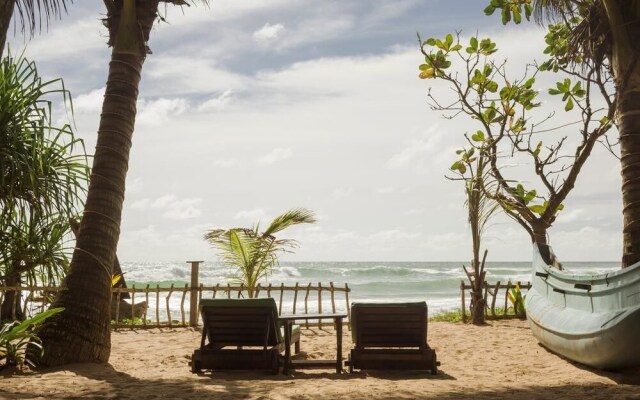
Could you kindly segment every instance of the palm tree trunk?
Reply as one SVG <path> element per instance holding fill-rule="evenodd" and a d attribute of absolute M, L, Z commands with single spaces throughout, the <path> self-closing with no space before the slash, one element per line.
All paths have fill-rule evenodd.
<path fill-rule="evenodd" d="M 69 272 L 63 283 L 63 287 L 52 307 L 64 307 L 65 311 L 52 317 L 39 332 L 45 353 L 41 362 L 45 365 L 59 365 L 77 362 L 107 362 L 110 354 L 110 324 L 111 278 L 119 236 L 127 170 L 136 113 L 136 104 L 142 68 L 145 57 L 145 43 L 157 12 L 158 0 L 106 1 L 111 42 L 114 46 L 110 64 L 87 200 Z"/>
<path fill-rule="evenodd" d="M 0 307 L 0 321 L 9 321 L 9 322 L 17 320 L 21 321 L 25 319 L 22 309 L 21 292 L 19 291 L 5 291 L 4 298 Z M 20 272 L 14 269 L 5 276 L 4 285 L 10 287 L 17 287 L 21 286 L 22 281 Z"/>
<path fill-rule="evenodd" d="M 620 139 L 623 209 L 623 268 L 640 261 L 640 113 L 640 91 L 629 91 L 618 94 L 618 124 Z"/>
<path fill-rule="evenodd" d="M 6 43 L 7 35 L 10 25 L 16 0 L 5 0 L 0 2 L 0 58 L 2 57 L 5 44 Z"/>
<path fill-rule="evenodd" d="M 136 112 L 136 104 L 143 61 L 143 57 L 114 52 L 111 59 L 88 195 L 70 270 L 63 283 L 63 288 L 52 307 L 64 307 L 66 312 L 56 315 L 40 333 L 45 351 L 43 365 L 58 365 L 74 362 L 107 362 L 110 354 L 110 324 L 111 278 L 119 235 L 122 208 L 124 200 L 124 188 Z"/>
<path fill-rule="evenodd" d="M 640 2 L 636 1 L 621 2 L 613 0 L 602 0 L 611 30 L 612 42 L 612 49 L 611 64 L 616 86 L 617 118 L 620 142 L 623 210 L 623 252 L 622 263 L 623 268 L 640 261 L 640 47 L 637 43 L 637 38 L 640 33 Z"/>

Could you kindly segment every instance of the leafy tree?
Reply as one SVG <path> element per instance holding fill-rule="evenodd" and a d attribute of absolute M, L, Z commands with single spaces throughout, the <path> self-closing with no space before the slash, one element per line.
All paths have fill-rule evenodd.
<path fill-rule="evenodd" d="M 207 232 L 203 237 L 208 241 L 219 251 L 220 260 L 224 265 L 237 268 L 240 275 L 232 278 L 236 283 L 247 285 L 250 298 L 254 295 L 253 289 L 261 279 L 267 276 L 278 262 L 279 255 L 297 246 L 297 241 L 290 239 L 278 239 L 273 235 L 293 225 L 317 222 L 313 212 L 302 208 L 297 208 L 288 211 L 274 219 L 263 233 L 259 233 L 259 223 L 252 228 L 233 228 L 228 230 L 216 229 Z"/>
<path fill-rule="evenodd" d="M 68 266 L 66 242 L 70 228 L 69 220 L 79 212 L 85 192 L 88 179 L 87 161 L 82 140 L 77 138 L 69 125 L 57 127 L 52 124 L 52 97 L 57 95 L 70 102 L 70 96 L 61 79 L 45 81 L 38 75 L 36 65 L 21 56 L 16 58 L 9 55 L 0 61 L 0 282 L 6 286 L 19 287 L 25 278 L 29 284 L 49 284 L 61 280 Z M 0 312 L 3 319 L 23 319 L 18 291 L 7 291 Z"/>
<path fill-rule="evenodd" d="M 143 66 L 148 50 L 147 43 L 152 26 L 159 17 L 158 8 L 160 3 L 187 5 L 184 0 L 104 0 L 107 11 L 104 22 L 109 31 L 109 46 L 113 46 L 89 186 L 84 210 L 69 271 L 63 283 L 64 289 L 59 294 L 51 307 L 65 307 L 65 312 L 52 317 L 39 333 L 45 352 L 42 363 L 46 365 L 59 365 L 77 362 L 107 362 L 110 354 L 110 321 L 111 281 L 119 234 L 129 156 L 135 121 L 137 96 Z"/>
<path fill-rule="evenodd" d="M 617 1 L 613 0 L 491 0 L 485 11 L 489 15 L 500 9 L 503 24 L 510 22 L 515 15 L 524 11 L 527 20 L 533 14 L 540 23 L 548 21 L 566 24 L 574 18 L 579 18 L 579 23 L 570 25 L 566 44 L 569 54 L 580 54 L 594 64 L 611 73 L 614 79 L 616 112 L 615 117 L 619 133 L 623 208 L 623 252 L 622 263 L 624 268 L 640 261 L 640 182 L 637 178 L 636 166 L 640 161 L 640 87 L 640 43 L 637 39 L 640 35 L 640 0 Z M 519 23 L 522 18 L 513 18 L 514 22 Z"/>
<path fill-rule="evenodd" d="M 598 65 L 588 60 L 577 60 L 575 55 L 570 54 L 565 44 L 567 29 L 563 26 L 552 26 L 546 36 L 548 60 L 539 66 L 529 66 L 521 78 L 510 79 L 506 71 L 506 61 L 498 63 L 494 58 L 498 46 L 490 39 L 470 38 L 468 44 L 463 45 L 458 38 L 450 34 L 443 39 L 432 38 L 420 43 L 426 62 L 420 66 L 420 78 L 445 81 L 453 90 L 455 99 L 445 105 L 429 92 L 432 108 L 456 115 L 462 114 L 474 121 L 476 133 L 468 137 L 468 143 L 480 157 L 486 158 L 491 177 L 491 187 L 485 184 L 483 189 L 488 197 L 498 202 L 506 214 L 518 222 L 529 234 L 533 242 L 547 243 L 548 230 L 563 207 L 563 202 L 574 186 L 580 171 L 598 141 L 604 140 L 617 106 L 608 92 L 610 76 L 602 73 Z M 565 112 L 579 113 L 579 121 L 577 130 L 573 125 L 547 128 L 553 113 L 539 121 L 532 120 L 532 110 L 540 106 L 534 86 L 537 74 L 542 72 L 562 74 L 561 79 L 548 93 L 563 98 Z M 516 158 L 528 160 L 538 183 L 536 187 L 524 187 L 522 172 L 516 172 L 517 176 L 510 176 L 512 170 L 506 167 Z M 546 144 L 549 131 L 575 131 L 567 142 L 568 134 L 552 144 Z M 458 162 L 451 167 L 464 174 L 464 163 Z M 571 141 L 577 144 L 571 151 L 564 151 Z M 598 101 L 604 104 L 603 108 L 596 107 Z"/>

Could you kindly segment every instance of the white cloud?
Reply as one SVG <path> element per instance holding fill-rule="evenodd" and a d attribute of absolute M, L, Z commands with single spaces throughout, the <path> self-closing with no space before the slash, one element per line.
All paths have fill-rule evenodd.
<path fill-rule="evenodd" d="M 354 193 L 354 188 L 350 187 L 340 187 L 342 188 L 337 188 L 333 190 L 331 194 L 331 198 L 335 200 L 339 200 L 347 198 L 353 195 Z"/>
<path fill-rule="evenodd" d="M 213 162 L 213 166 L 216 168 L 226 169 L 234 167 L 238 165 L 239 161 L 235 158 L 218 158 Z"/>
<path fill-rule="evenodd" d="M 86 114 L 96 113 L 101 110 L 104 97 L 105 87 L 101 87 L 103 88 L 95 89 L 88 93 L 77 96 L 73 100 L 74 112 L 79 113 L 88 113 Z"/>
<path fill-rule="evenodd" d="M 133 202 L 130 206 L 131 209 L 138 210 L 144 210 L 150 207 L 150 199 L 148 198 L 143 198 Z"/>
<path fill-rule="evenodd" d="M 200 203 L 202 202 L 202 198 L 188 198 L 186 199 L 176 200 L 168 205 L 166 212 L 163 213 L 163 217 L 174 220 L 178 220 L 189 219 L 199 217 L 202 213 L 199 207 Z"/>
<path fill-rule="evenodd" d="M 171 99 L 161 98 L 153 101 L 140 100 L 138 103 L 138 112 L 136 118 L 136 124 L 152 126 L 159 126 L 165 123 L 171 119 L 182 114 L 188 107 L 187 100 L 180 98 Z"/>
<path fill-rule="evenodd" d="M 573 209 L 568 211 L 564 211 L 559 214 L 558 218 L 563 224 L 571 222 L 580 220 L 584 214 L 585 210 L 583 209 Z"/>
<path fill-rule="evenodd" d="M 274 149 L 269 153 L 257 159 L 256 163 L 260 165 L 270 165 L 291 158 L 293 153 L 291 148 L 279 148 Z"/>
<path fill-rule="evenodd" d="M 274 41 L 280 38 L 286 30 L 283 24 L 276 24 L 272 25 L 267 22 L 261 29 L 254 32 L 252 36 L 254 41 L 264 44 Z"/>
<path fill-rule="evenodd" d="M 151 204 L 151 208 L 158 209 L 166 208 L 167 207 L 176 200 L 176 196 L 172 195 L 164 195 L 154 200 Z"/>
<path fill-rule="evenodd" d="M 399 152 L 395 154 L 387 161 L 386 165 L 391 169 L 405 167 L 417 164 L 422 165 L 430 158 L 429 156 L 442 151 L 443 136 L 439 129 L 438 124 L 435 124 L 422 138 L 411 140 L 406 147 Z"/>
<path fill-rule="evenodd" d="M 264 221 L 268 219 L 267 215 L 263 209 L 259 208 L 259 209 L 246 210 L 240 211 L 235 214 L 233 218 L 237 220 L 241 220 L 248 223 L 253 224 L 257 223 L 259 221 Z"/>
<path fill-rule="evenodd" d="M 200 207 L 203 199 L 199 198 L 189 198 L 179 199 L 174 195 L 162 195 L 154 200 L 148 198 L 144 198 L 134 201 L 129 207 L 130 209 L 137 210 L 153 210 L 153 212 L 161 212 L 161 216 L 166 219 L 177 220 L 181 220 L 190 219 L 198 217 L 202 214 Z"/>
<path fill-rule="evenodd" d="M 221 95 L 212 97 L 201 104 L 197 109 L 198 112 L 215 112 L 224 110 L 227 105 L 232 101 L 233 97 L 233 90 L 225 90 Z"/>
<path fill-rule="evenodd" d="M 381 188 L 376 188 L 374 192 L 377 194 L 383 195 L 387 195 L 392 194 L 396 192 L 396 189 L 393 187 L 379 187 Z"/>

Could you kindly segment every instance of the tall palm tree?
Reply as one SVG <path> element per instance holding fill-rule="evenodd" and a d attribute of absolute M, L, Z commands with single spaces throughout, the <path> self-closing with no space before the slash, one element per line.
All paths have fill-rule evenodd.
<path fill-rule="evenodd" d="M 306 223 L 314 223 L 316 220 L 313 212 L 303 208 L 297 208 L 288 211 L 274 219 L 264 232 L 260 233 L 258 224 L 252 228 L 233 228 L 228 230 L 216 229 L 209 231 L 204 235 L 204 239 L 208 241 L 219 250 L 220 259 L 224 265 L 237 268 L 240 275 L 232 278 L 236 283 L 247 285 L 250 298 L 254 295 L 253 289 L 262 278 L 266 277 L 277 263 L 279 254 L 287 252 L 287 248 L 297 247 L 297 241 L 289 239 L 278 239 L 273 235 L 291 226 Z"/>
<path fill-rule="evenodd" d="M 606 68 L 610 68 L 616 86 L 616 121 L 619 132 L 622 184 L 623 214 L 623 249 L 622 266 L 626 267 L 640 261 L 640 172 L 640 94 L 640 40 L 640 0 L 533 0 L 533 10 L 538 22 L 549 21 L 566 21 L 575 16 L 582 18 L 581 22 L 572 29 L 572 37 L 570 43 L 574 52 L 583 54 Z M 502 8 L 504 23 L 512 18 L 504 18 L 512 2 L 502 0 L 492 0 L 488 9 Z M 531 0 L 516 0 L 519 5 L 527 7 Z"/>
<path fill-rule="evenodd" d="M 2 56 L 4 47 L 12 18 L 15 9 L 20 19 L 22 32 L 28 31 L 32 37 L 37 30 L 42 28 L 43 18 L 47 26 L 51 18 L 60 17 L 63 12 L 66 12 L 66 2 L 73 2 L 73 0 L 2 0 L 0 3 L 0 56 Z"/>
<path fill-rule="evenodd" d="M 65 307 L 65 312 L 54 316 L 39 333 L 45 352 L 42 362 L 46 365 L 59 365 L 76 362 L 107 362 L 110 354 L 110 324 L 111 278 L 119 235 L 127 169 L 136 113 L 136 104 L 143 63 L 148 51 L 146 44 L 152 26 L 158 15 L 158 6 L 161 1 L 184 6 L 184 0 L 105 0 L 107 15 L 104 22 L 109 31 L 109 45 L 113 47 L 101 116 L 95 153 L 86 203 L 69 272 L 63 283 L 63 288 L 51 307 Z"/>

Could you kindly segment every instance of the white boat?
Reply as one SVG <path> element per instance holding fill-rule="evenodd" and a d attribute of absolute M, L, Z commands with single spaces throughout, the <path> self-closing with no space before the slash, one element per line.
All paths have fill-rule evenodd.
<path fill-rule="evenodd" d="M 600 369 L 616 369 L 640 365 L 640 262 L 615 272 L 600 274 L 588 274 L 576 275 L 564 271 L 549 246 L 534 244 L 532 286 L 525 298 L 527 317 L 534 336 L 548 349 L 571 360 Z"/>

